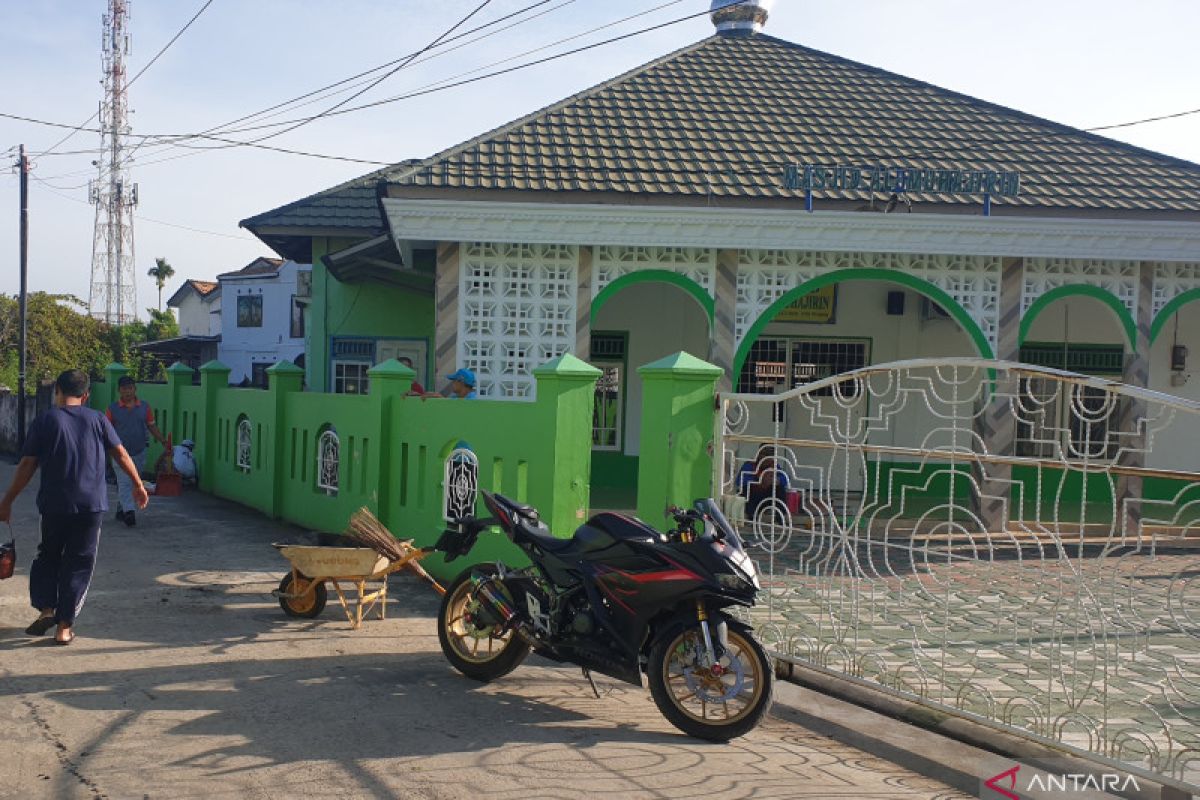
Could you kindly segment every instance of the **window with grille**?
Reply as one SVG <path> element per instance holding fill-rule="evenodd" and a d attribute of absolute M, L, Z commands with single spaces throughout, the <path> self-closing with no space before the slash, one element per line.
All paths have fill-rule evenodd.
<path fill-rule="evenodd" d="M 622 446 L 622 407 L 624 398 L 623 383 L 627 345 L 627 333 L 615 333 L 593 332 L 591 339 L 591 361 L 604 371 L 596 383 L 593 413 L 593 450 L 620 450 Z"/>
<path fill-rule="evenodd" d="M 334 362 L 334 392 L 349 394 L 367 394 L 369 387 L 369 379 L 367 373 L 371 366 L 369 363 L 353 362 Z"/>
<path fill-rule="evenodd" d="M 866 366 L 869 358 L 869 340 L 800 338 L 794 337 L 761 337 L 752 345 L 739 379 L 738 392 L 773 394 Z M 830 388 L 817 391 L 816 396 L 827 396 L 832 393 Z"/>

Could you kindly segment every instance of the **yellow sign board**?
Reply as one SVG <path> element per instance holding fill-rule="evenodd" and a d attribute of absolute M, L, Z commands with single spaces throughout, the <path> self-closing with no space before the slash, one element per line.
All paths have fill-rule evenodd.
<path fill-rule="evenodd" d="M 831 324 L 835 322 L 837 301 L 836 284 L 831 284 L 814 291 L 800 298 L 785 308 L 774 318 L 773 322 L 793 322 L 815 324 Z"/>

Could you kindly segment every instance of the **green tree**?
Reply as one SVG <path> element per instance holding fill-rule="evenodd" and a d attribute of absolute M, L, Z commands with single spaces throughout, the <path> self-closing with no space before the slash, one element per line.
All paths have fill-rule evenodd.
<path fill-rule="evenodd" d="M 150 319 L 145 325 L 146 341 L 153 341 L 180 336 L 180 328 L 171 309 L 164 310 L 147 309 Z"/>
<path fill-rule="evenodd" d="M 35 292 L 28 296 L 26 389 L 32 391 L 40 381 L 54 379 L 65 369 L 80 368 L 97 377 L 110 356 L 105 327 L 102 323 L 86 314 L 84 303 L 72 296 Z M 19 364 L 19 307 L 16 297 L 0 295 L 0 382 L 16 390 Z"/>
<path fill-rule="evenodd" d="M 167 281 L 174 276 L 175 271 L 165 258 L 155 258 L 155 267 L 149 269 L 147 274 L 155 280 L 158 292 L 158 308 L 161 312 L 162 306 L 162 292 Z"/>

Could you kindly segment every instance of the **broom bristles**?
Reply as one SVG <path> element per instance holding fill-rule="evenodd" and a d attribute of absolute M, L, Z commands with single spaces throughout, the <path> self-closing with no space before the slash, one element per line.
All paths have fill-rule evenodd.
<path fill-rule="evenodd" d="M 397 540 L 369 509 L 364 507 L 352 515 L 346 535 L 350 540 L 370 548 L 393 561 L 402 559 L 410 555 L 413 550 L 411 540 L 405 541 Z"/>
<path fill-rule="evenodd" d="M 392 561 L 398 561 L 410 557 L 417 549 L 412 544 L 412 540 L 397 540 L 369 509 L 364 507 L 352 515 L 346 534 L 347 538 L 354 542 L 368 547 Z M 418 563 L 418 557 L 413 557 L 404 565 L 429 582 L 438 593 L 444 595 L 446 590 Z"/>

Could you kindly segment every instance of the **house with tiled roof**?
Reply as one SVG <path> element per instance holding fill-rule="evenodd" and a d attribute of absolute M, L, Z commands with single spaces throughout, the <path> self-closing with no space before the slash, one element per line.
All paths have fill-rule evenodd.
<path fill-rule="evenodd" d="M 422 380 L 466 366 L 477 373 L 481 398 L 524 400 L 536 391 L 531 369 L 567 351 L 606 370 L 596 395 L 594 483 L 636 474 L 641 385 L 635 368 L 682 349 L 725 369 L 724 388 L 770 393 L 855 367 L 913 357 L 979 355 L 1064 367 L 1200 399 L 1200 381 L 1191 381 L 1186 352 L 1200 353 L 1200 226 L 1200 167 L 765 34 L 766 6 L 752 1 L 733 9 L 716 0 L 715 35 L 425 159 L 406 161 L 242 222 L 281 256 L 312 259 L 315 312 L 310 319 L 309 384 L 320 390 L 337 389 L 338 371 L 379 361 L 399 343 L 426 356 Z M 1169 464 L 1185 456 L 1167 445 L 1154 454 Z"/>
<path fill-rule="evenodd" d="M 183 284 L 167 301 L 168 307 L 175 310 L 181 334 L 185 336 L 220 336 L 220 284 L 216 281 L 186 279 Z"/>
<path fill-rule="evenodd" d="M 220 317 L 218 360 L 230 368 L 230 382 L 265 388 L 267 384 L 266 370 L 280 361 L 293 361 L 303 366 L 305 353 L 304 343 L 306 307 L 311 297 L 311 272 L 307 264 L 300 264 L 290 259 L 259 257 L 240 269 L 218 275 L 219 291 L 223 299 Z"/>

